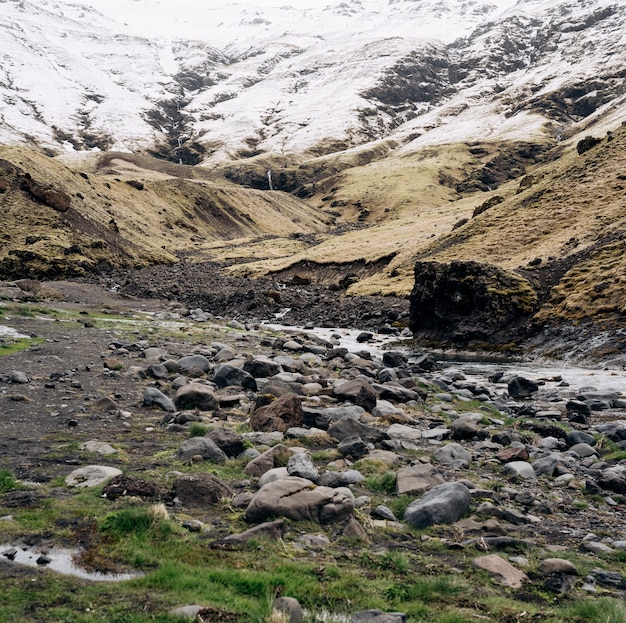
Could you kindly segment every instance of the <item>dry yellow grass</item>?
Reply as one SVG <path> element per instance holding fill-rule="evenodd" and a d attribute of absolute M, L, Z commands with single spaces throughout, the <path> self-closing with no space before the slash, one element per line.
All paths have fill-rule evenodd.
<path fill-rule="evenodd" d="M 305 202 L 283 192 L 257 191 L 238 186 L 220 177 L 227 171 L 255 171 L 260 175 L 281 165 L 276 159 L 261 157 L 211 171 L 166 163 L 142 156 L 90 156 L 69 166 L 38 153 L 18 148 L 0 148 L 0 155 L 41 180 L 71 195 L 73 205 L 68 213 L 59 213 L 28 198 L 22 191 L 2 193 L 0 260 L 15 250 L 30 251 L 60 262 L 106 262 L 137 266 L 155 262 L 175 262 L 179 253 L 231 265 L 232 273 L 260 276 L 301 266 L 329 268 L 361 263 L 363 278 L 349 288 L 348 293 L 408 296 L 413 286 L 413 268 L 416 260 L 476 260 L 511 269 L 542 270 L 549 264 L 559 272 L 551 300 L 539 313 L 539 318 L 556 317 L 575 319 L 591 315 L 618 317 L 626 313 L 624 290 L 626 264 L 622 234 L 626 225 L 626 128 L 621 127 L 607 140 L 581 156 L 574 150 L 575 137 L 557 160 L 534 167 L 527 179 L 509 181 L 490 193 L 477 192 L 462 198 L 454 188 L 496 154 L 511 148 L 503 144 L 481 145 L 479 150 L 464 144 L 445 145 L 414 151 L 386 142 L 282 166 L 286 178 L 303 184 L 313 195 Z M 497 193 L 504 201 L 473 218 L 476 207 Z M 143 191 L 126 183 L 133 180 L 143 180 Z M 534 269 L 528 263 L 538 258 L 543 262 Z"/>
<path fill-rule="evenodd" d="M 175 262 L 179 252 L 201 250 L 215 241 L 269 237 L 282 237 L 324 231 L 329 219 L 323 213 L 284 193 L 255 191 L 224 183 L 182 179 L 128 164 L 125 177 L 117 170 L 108 175 L 79 172 L 37 152 L 15 147 L 1 147 L 0 157 L 14 164 L 41 184 L 49 185 L 71 196 L 71 208 L 66 212 L 59 212 L 34 200 L 17 186 L 1 194 L 0 229 L 5 232 L 0 244 L 0 260 L 12 252 L 27 252 L 58 263 L 60 269 L 72 264 L 77 272 L 100 261 L 119 266 L 141 266 L 156 262 Z M 143 190 L 127 183 L 130 179 L 143 182 Z M 93 162 L 87 161 L 87 170 L 93 170 Z"/>

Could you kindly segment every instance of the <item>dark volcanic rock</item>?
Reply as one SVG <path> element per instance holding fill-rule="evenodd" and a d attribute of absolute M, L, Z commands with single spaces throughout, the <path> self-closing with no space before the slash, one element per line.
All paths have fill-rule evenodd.
<path fill-rule="evenodd" d="M 516 398 L 527 398 L 539 390 L 539 385 L 534 381 L 520 376 L 516 376 L 508 382 L 508 392 L 511 397 Z"/>
<path fill-rule="evenodd" d="M 435 524 L 451 524 L 460 519 L 469 510 L 471 499 L 470 491 L 462 483 L 454 482 L 439 485 L 428 491 L 420 498 L 409 504 L 404 515 L 404 521 L 419 530 Z"/>
<path fill-rule="evenodd" d="M 157 492 L 156 486 L 152 483 L 143 479 L 128 475 L 122 474 L 115 477 L 107 483 L 103 489 L 102 496 L 112 500 L 118 499 L 123 496 L 135 496 L 143 498 L 152 498 L 156 496 Z"/>
<path fill-rule="evenodd" d="M 205 508 L 217 503 L 224 498 L 230 498 L 232 495 L 232 490 L 228 484 L 212 474 L 206 473 L 198 473 L 181 477 L 174 482 L 172 490 L 172 495 L 177 498 L 185 506 Z"/>
<path fill-rule="evenodd" d="M 537 303 L 537 294 L 529 282 L 515 273 L 494 266 L 471 261 L 454 261 L 449 264 L 434 262 L 418 262 L 415 267 L 415 285 L 410 298 L 410 326 L 415 335 L 429 335 L 456 342 L 464 342 L 477 339 L 487 341 L 498 338 L 502 331 L 523 321 L 535 310 Z"/>

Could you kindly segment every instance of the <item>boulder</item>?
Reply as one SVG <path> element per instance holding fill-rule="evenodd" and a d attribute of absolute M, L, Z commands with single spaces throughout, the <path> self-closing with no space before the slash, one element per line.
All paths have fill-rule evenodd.
<path fill-rule="evenodd" d="M 324 524 L 338 522 L 350 516 L 354 509 L 354 497 L 349 489 L 343 488 L 335 489 L 323 486 L 315 486 L 310 480 L 291 476 L 265 485 L 256 493 L 246 511 L 245 520 L 251 523 L 258 523 L 278 517 L 285 517 L 296 521 L 309 520 Z"/>
<path fill-rule="evenodd" d="M 299 602 L 295 598 L 287 597 L 278 597 L 273 603 L 272 608 L 273 610 L 283 614 L 286 618 L 288 623 L 302 623 L 304 619 L 304 612 Z"/>
<path fill-rule="evenodd" d="M 122 471 L 116 468 L 108 466 L 90 465 L 72 471 L 65 479 L 65 485 L 82 488 L 92 488 L 106 483 L 115 477 L 121 475 Z"/>
<path fill-rule="evenodd" d="M 205 472 L 199 472 L 199 473 L 187 475 L 177 479 L 173 484 L 172 495 L 179 500 L 182 505 L 191 507 L 206 508 L 218 503 L 225 498 L 230 498 L 233 493 L 229 485 L 216 476 Z"/>
<path fill-rule="evenodd" d="M 206 435 L 206 437 L 213 441 L 227 456 L 232 458 L 240 455 L 245 449 L 245 444 L 243 438 L 238 434 L 227 428 L 216 428 L 209 431 Z"/>
<path fill-rule="evenodd" d="M 253 527 L 241 533 L 233 534 L 226 537 L 216 542 L 217 545 L 230 545 L 246 543 L 253 539 L 261 537 L 275 541 L 282 539 L 285 529 L 285 524 L 284 520 L 280 519 L 270 522 L 266 522 Z"/>
<path fill-rule="evenodd" d="M 352 460 L 356 460 L 364 456 L 369 453 L 369 449 L 366 443 L 357 435 L 353 436 L 345 437 L 338 445 L 337 449 L 342 456 L 351 458 Z"/>
<path fill-rule="evenodd" d="M 351 623 L 406 623 L 407 619 L 407 615 L 405 613 L 395 612 L 383 612 L 377 609 L 373 610 L 370 610 L 358 612 L 352 616 Z"/>
<path fill-rule="evenodd" d="M 124 496 L 132 496 L 149 499 L 154 498 L 157 494 L 157 488 L 153 483 L 137 477 L 123 474 L 116 476 L 107 483 L 103 489 L 102 496 L 110 500 L 114 500 Z"/>
<path fill-rule="evenodd" d="M 174 402 L 179 409 L 198 409 L 201 411 L 213 411 L 219 408 L 219 400 L 214 390 L 210 386 L 195 382 L 185 385 L 178 389 L 174 397 Z"/>
<path fill-rule="evenodd" d="M 353 417 L 347 416 L 335 422 L 328 427 L 328 432 L 330 436 L 340 441 L 350 437 L 358 436 L 367 443 L 378 443 L 383 440 L 389 438 L 385 431 L 379 428 L 363 424 Z"/>
<path fill-rule="evenodd" d="M 404 514 L 404 521 L 418 529 L 423 529 L 436 524 L 451 524 L 459 520 L 468 512 L 471 501 L 470 490 L 463 484 L 456 482 L 439 484 L 428 491 L 420 498 L 409 504 Z"/>
<path fill-rule="evenodd" d="M 244 470 L 245 474 L 252 477 L 260 477 L 266 472 L 276 467 L 285 466 L 291 453 L 290 449 L 286 446 L 282 444 L 278 444 L 250 461 L 246 466 Z"/>
<path fill-rule="evenodd" d="M 208 358 L 200 354 L 195 354 L 182 357 L 178 361 L 178 370 L 183 374 L 187 374 L 190 370 L 199 369 L 204 373 L 210 372 L 211 367 L 211 363 Z"/>
<path fill-rule="evenodd" d="M 521 376 L 516 376 L 508 381 L 508 393 L 513 398 L 520 399 L 527 398 L 538 391 L 539 385 L 534 381 L 525 378 Z"/>
<path fill-rule="evenodd" d="M 532 465 L 525 461 L 512 461 L 504 464 L 504 471 L 511 476 L 523 479 L 524 480 L 536 480 L 537 478 L 536 474 Z"/>
<path fill-rule="evenodd" d="M 378 395 L 377 393 L 368 382 L 360 379 L 339 383 L 334 388 L 334 394 L 337 399 L 351 402 L 371 413 L 376 406 Z"/>
<path fill-rule="evenodd" d="M 434 487 L 444 483 L 443 477 L 438 473 L 433 465 L 428 463 L 420 463 L 402 469 L 398 471 L 396 479 L 396 491 L 398 495 L 409 494 L 407 495 L 421 494 Z"/>
<path fill-rule="evenodd" d="M 464 465 L 468 466 L 471 462 L 471 454 L 461 445 L 457 443 L 451 443 L 440 447 L 433 454 L 434 460 L 442 464 L 455 465 Z"/>
<path fill-rule="evenodd" d="M 576 566 L 571 562 L 569 560 L 557 558 L 545 558 L 540 564 L 538 568 L 539 573 L 546 575 L 554 574 L 555 573 L 569 575 L 577 575 L 578 573 Z"/>
<path fill-rule="evenodd" d="M 226 461 L 228 457 L 209 437 L 193 437 L 183 442 L 179 448 L 176 457 L 179 460 L 184 461 L 196 456 L 200 456 L 205 460 L 212 462 L 220 463 Z"/>
<path fill-rule="evenodd" d="M 390 368 L 396 368 L 406 366 L 408 362 L 407 355 L 399 351 L 384 351 L 382 359 L 384 365 Z"/>
<path fill-rule="evenodd" d="M 176 411 L 176 407 L 173 401 L 159 390 L 153 387 L 149 387 L 144 390 L 143 399 L 143 407 L 157 407 L 168 412 L 172 413 Z"/>
<path fill-rule="evenodd" d="M 250 425 L 253 430 L 270 432 L 274 431 L 285 432 L 292 427 L 302 426 L 303 422 L 303 416 L 301 398 L 295 394 L 290 393 L 280 397 L 264 407 L 257 408 L 250 419 Z"/>
<path fill-rule="evenodd" d="M 460 417 L 453 421 L 450 427 L 451 432 L 450 435 L 451 439 L 460 440 L 473 439 L 479 432 L 479 425 L 471 419 L 467 417 Z"/>
<path fill-rule="evenodd" d="M 15 384 L 29 384 L 29 377 L 25 372 L 16 370 L 12 370 L 9 374 L 9 382 Z"/>
<path fill-rule="evenodd" d="M 568 447 L 572 447 L 578 444 L 582 443 L 587 444 L 591 446 L 595 446 L 597 442 L 595 437 L 589 433 L 582 431 L 578 430 L 574 430 L 567 433 L 565 441 Z"/>
<path fill-rule="evenodd" d="M 286 469 L 290 476 L 295 476 L 307 479 L 313 482 L 317 482 L 319 476 L 319 472 L 308 455 L 304 453 L 296 453 L 289 458 Z"/>
<path fill-rule="evenodd" d="M 268 378 L 273 376 L 282 372 L 280 365 L 266 357 L 257 357 L 248 360 L 244 363 L 243 370 L 256 378 Z"/>
<path fill-rule="evenodd" d="M 473 565 L 490 573 L 496 582 L 505 586 L 512 588 L 522 588 L 523 582 L 529 580 L 528 576 L 510 563 L 496 554 L 479 557 L 473 560 Z"/>
<path fill-rule="evenodd" d="M 253 376 L 244 370 L 230 364 L 219 364 L 215 369 L 213 376 L 213 382 L 220 388 L 231 386 L 235 386 L 256 391 L 257 385 Z"/>

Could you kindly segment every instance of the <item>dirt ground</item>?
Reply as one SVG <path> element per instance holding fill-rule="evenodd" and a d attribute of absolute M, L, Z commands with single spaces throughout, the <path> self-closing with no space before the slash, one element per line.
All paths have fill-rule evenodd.
<path fill-rule="evenodd" d="M 145 434 L 145 428 L 158 425 L 164 413 L 141 408 L 143 384 L 119 371 L 107 370 L 103 362 L 115 346 L 149 337 L 149 321 L 139 328 L 132 325 L 126 328 L 114 319 L 132 319 L 135 310 L 153 312 L 163 308 L 163 302 L 154 300 L 141 300 L 107 291 L 96 285 L 70 282 L 54 282 L 53 287 L 62 295 L 62 300 L 44 304 L 33 303 L 20 306 L 31 310 L 29 315 L 8 311 L 0 319 L 0 324 L 5 324 L 25 335 L 36 337 L 38 342 L 26 350 L 0 358 L 0 467 L 13 470 L 18 479 L 36 482 L 46 482 L 58 476 L 67 474 L 71 467 L 82 462 L 78 457 L 79 444 L 92 439 L 129 444 L 132 440 L 132 452 L 150 454 L 152 436 Z M 7 383 L 9 375 L 15 370 L 24 372 L 29 377 L 29 384 Z M 118 409 L 109 410 L 97 401 L 109 397 Z M 49 313 L 48 308 L 69 311 L 68 315 Z M 107 328 L 107 314 L 112 320 L 111 328 Z M 179 349 L 183 351 L 188 347 L 182 342 Z M 107 463 L 105 456 L 97 461 Z M 127 419 L 119 413 L 129 413 Z"/>

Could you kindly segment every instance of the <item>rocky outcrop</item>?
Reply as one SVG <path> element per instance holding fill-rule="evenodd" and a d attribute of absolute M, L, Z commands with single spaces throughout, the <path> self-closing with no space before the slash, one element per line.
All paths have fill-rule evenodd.
<path fill-rule="evenodd" d="M 522 323 L 533 313 L 537 304 L 537 294 L 529 282 L 515 273 L 495 266 L 471 261 L 454 261 L 448 264 L 436 262 L 418 262 L 415 266 L 415 284 L 410 299 L 410 326 L 414 334 L 421 336 L 429 336 L 458 343 L 465 343 L 473 340 L 490 341 L 504 337 L 504 331 Z"/>

